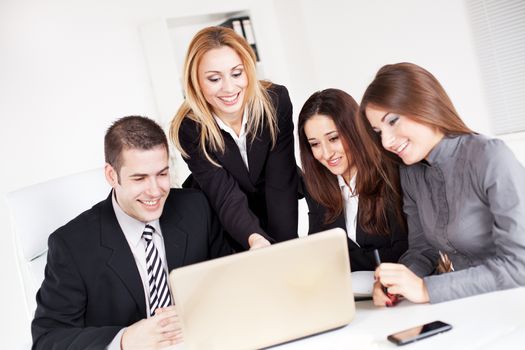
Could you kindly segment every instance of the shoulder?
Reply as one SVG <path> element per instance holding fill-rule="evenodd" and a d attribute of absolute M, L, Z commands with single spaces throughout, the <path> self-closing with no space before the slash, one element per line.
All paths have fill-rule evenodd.
<path fill-rule="evenodd" d="M 95 235 L 86 234 L 86 232 L 99 232 L 100 230 L 102 212 L 106 210 L 112 209 L 110 200 L 107 199 L 98 203 L 91 208 L 85 211 L 64 225 L 59 228 L 50 235 L 50 241 L 59 238 L 66 242 L 84 242 L 99 236 Z"/>
<path fill-rule="evenodd" d="M 267 86 L 267 91 L 273 103 L 278 109 L 281 107 L 291 104 L 289 93 L 286 87 L 275 83 L 271 83 L 271 84 L 268 88 Z"/>
<path fill-rule="evenodd" d="M 474 134 L 470 135 L 465 135 L 461 136 L 461 145 L 459 151 L 458 157 L 463 158 L 464 161 L 469 163 L 473 168 L 481 170 L 495 166 L 511 166 L 514 164 L 518 165 L 519 163 L 510 149 L 503 140 L 498 139 L 479 134 Z"/>
<path fill-rule="evenodd" d="M 477 178 L 487 185 L 502 179 L 511 178 L 516 178 L 525 177 L 525 170 L 523 166 L 518 160 L 510 149 L 503 140 L 492 138 L 482 135 L 470 135 L 465 139 L 463 152 L 466 161 Z"/>
<path fill-rule="evenodd" d="M 179 135 L 185 134 L 188 135 L 196 135 L 199 133 L 200 129 L 200 125 L 194 120 L 187 116 L 183 120 L 180 125 L 180 127 L 178 131 Z"/>

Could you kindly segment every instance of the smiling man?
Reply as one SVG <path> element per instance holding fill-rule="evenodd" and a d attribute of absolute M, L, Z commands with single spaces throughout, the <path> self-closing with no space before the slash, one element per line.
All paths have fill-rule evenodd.
<path fill-rule="evenodd" d="M 229 254 L 231 250 L 225 241 L 220 227 L 203 194 L 195 190 L 170 189 L 168 145 L 165 133 L 159 125 L 145 117 L 132 116 L 119 119 L 108 130 L 105 137 L 105 177 L 113 189 L 107 198 L 54 232 L 49 239 L 49 249 L 44 281 L 37 295 L 37 309 L 32 323 L 33 349 L 93 348 L 98 349 L 160 348 L 180 342 L 182 338 L 180 326 L 167 281 L 167 274 L 175 268 Z"/>

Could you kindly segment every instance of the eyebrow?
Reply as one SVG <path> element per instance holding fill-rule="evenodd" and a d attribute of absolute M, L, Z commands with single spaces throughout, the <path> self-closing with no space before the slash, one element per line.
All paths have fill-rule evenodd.
<path fill-rule="evenodd" d="M 221 72 L 222 71 L 209 70 L 211 71 L 206 71 L 203 73 L 209 73 L 220 74 Z M 237 65 L 232 68 L 231 67 L 231 71 L 232 71 L 239 68 L 239 66 L 243 66 L 243 64 L 241 63 Z"/>
<path fill-rule="evenodd" d="M 389 111 L 387 112 L 386 112 L 384 116 L 381 118 L 381 122 L 384 122 L 384 119 L 390 114 L 392 113 Z"/>
<path fill-rule="evenodd" d="M 333 133 L 337 133 L 337 130 L 334 130 L 330 131 L 324 134 L 323 136 L 327 136 Z M 316 138 L 308 138 L 308 140 L 316 140 Z"/>
<path fill-rule="evenodd" d="M 141 173 L 134 173 L 136 174 L 132 174 L 128 177 L 144 177 L 149 176 L 149 174 Z M 167 166 L 161 170 L 154 175 L 158 175 L 168 170 L 169 168 L 169 166 Z"/>

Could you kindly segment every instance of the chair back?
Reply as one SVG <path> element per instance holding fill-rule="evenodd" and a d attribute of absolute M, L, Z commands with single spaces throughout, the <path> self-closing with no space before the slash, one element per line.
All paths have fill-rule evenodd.
<path fill-rule="evenodd" d="M 44 278 L 44 272 L 47 255 L 47 240 L 50 234 L 81 213 L 107 197 L 111 188 L 107 182 L 102 168 L 95 169 L 62 177 L 11 192 L 6 195 L 7 203 L 10 210 L 11 220 L 11 228 L 18 264 L 19 274 L 21 278 L 26 300 L 27 311 L 30 319 L 32 319 L 36 308 L 36 294 Z"/>

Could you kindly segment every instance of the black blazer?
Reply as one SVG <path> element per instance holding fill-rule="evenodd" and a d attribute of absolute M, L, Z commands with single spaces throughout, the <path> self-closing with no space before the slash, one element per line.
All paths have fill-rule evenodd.
<path fill-rule="evenodd" d="M 107 199 L 97 204 L 57 230 L 49 237 L 47 263 L 45 270 L 45 278 L 37 295 L 37 309 L 32 323 L 33 349 L 66 349 L 105 348 L 120 330 L 146 317 L 145 295 L 140 275 L 130 248 L 115 215 L 110 195 Z M 168 270 L 231 253 L 231 248 L 226 244 L 219 225 L 204 196 L 199 191 L 172 189 L 166 201 L 160 224 L 164 240 Z"/>
<path fill-rule="evenodd" d="M 408 246 L 407 231 L 401 227 L 393 213 L 388 212 L 388 222 L 391 229 L 389 235 L 379 234 L 371 234 L 364 231 L 357 220 L 356 231 L 356 238 L 358 245 L 347 237 L 350 260 L 351 270 L 356 271 L 364 270 L 369 271 L 375 270 L 376 266 L 373 254 L 373 249 L 378 249 L 382 262 L 397 262 L 402 254 L 407 250 Z M 326 230 L 339 227 L 346 231 L 346 225 L 344 213 L 339 216 L 334 222 L 326 224 L 324 222 L 326 208 L 311 198 L 309 194 L 305 193 L 306 198 L 309 210 L 309 234 L 317 233 Z"/>
<path fill-rule="evenodd" d="M 221 130 L 225 143 L 225 153 L 215 152 L 208 148 L 208 153 L 221 167 L 215 166 L 205 158 L 199 144 L 200 134 L 200 126 L 188 117 L 182 122 L 179 132 L 180 143 L 189 156 L 186 161 L 192 174 L 182 186 L 200 188 L 207 196 L 211 205 L 217 213 L 224 228 L 234 239 L 239 244 L 238 249 L 248 249 L 248 236 L 253 233 L 260 233 L 271 241 L 278 242 L 297 237 L 298 204 L 297 197 L 298 176 L 294 153 L 292 106 L 287 89 L 283 86 L 274 84 L 267 90 L 276 109 L 278 124 L 278 137 L 275 145 L 272 149 L 270 131 L 265 127 L 250 144 L 251 135 L 247 135 L 248 171 L 242 159 L 236 143 L 228 133 Z"/>

